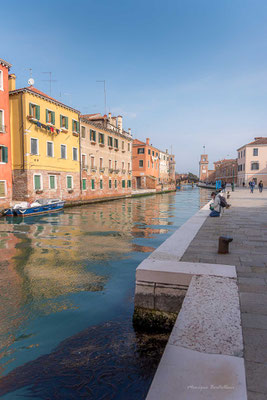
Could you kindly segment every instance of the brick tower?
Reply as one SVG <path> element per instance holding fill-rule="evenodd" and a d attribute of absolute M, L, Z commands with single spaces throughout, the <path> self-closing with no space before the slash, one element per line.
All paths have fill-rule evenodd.
<path fill-rule="evenodd" d="M 204 181 L 208 179 L 208 163 L 209 165 L 208 159 L 208 155 L 206 154 L 202 154 L 201 157 L 199 164 L 199 177 L 200 181 Z"/>

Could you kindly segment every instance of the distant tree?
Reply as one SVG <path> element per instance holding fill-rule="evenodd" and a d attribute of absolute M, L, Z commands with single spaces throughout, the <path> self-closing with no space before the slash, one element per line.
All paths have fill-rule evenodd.
<path fill-rule="evenodd" d="M 199 178 L 194 174 L 190 172 L 188 172 L 188 180 L 192 182 L 198 182 L 199 180 Z"/>

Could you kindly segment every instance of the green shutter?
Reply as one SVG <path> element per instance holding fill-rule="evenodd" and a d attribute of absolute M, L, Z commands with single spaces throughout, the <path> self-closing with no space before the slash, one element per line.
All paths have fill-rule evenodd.
<path fill-rule="evenodd" d="M 35 190 L 40 190 L 41 188 L 41 179 L 40 175 L 35 175 L 34 178 L 34 186 Z"/>
<path fill-rule="evenodd" d="M 76 121 L 72 120 L 72 131 L 74 132 L 75 131 L 74 126 L 75 126 L 75 122 Z"/>
<path fill-rule="evenodd" d="M 2 160 L 4 163 L 8 163 L 8 148 L 4 146 L 2 148 Z"/>
<path fill-rule="evenodd" d="M 125 188 L 125 180 L 122 180 L 122 188 Z"/>
<path fill-rule="evenodd" d="M 47 109 L 46 110 L 46 122 L 48 122 L 49 121 L 48 114 L 49 113 Z"/>
<path fill-rule="evenodd" d="M 40 120 L 40 106 L 36 105 L 36 119 L 39 120 Z"/>
<path fill-rule="evenodd" d="M 80 133 L 80 123 L 81 122 L 77 121 L 77 132 Z"/>
<path fill-rule="evenodd" d="M 68 117 L 65 117 L 65 128 L 68 129 Z"/>
<path fill-rule="evenodd" d="M 50 189 L 55 189 L 55 176 L 51 176 L 49 177 L 50 181 Z"/>
<path fill-rule="evenodd" d="M 93 178 L 91 181 L 92 189 L 96 188 L 95 187 L 95 183 Z"/>
<path fill-rule="evenodd" d="M 100 189 L 103 189 L 103 182 L 101 178 L 100 183 Z"/>
<path fill-rule="evenodd" d="M 60 127 L 62 127 L 62 115 L 60 113 Z"/>
<path fill-rule="evenodd" d="M 72 177 L 71 176 L 67 176 L 67 187 L 68 189 L 72 189 Z"/>
<path fill-rule="evenodd" d="M 109 188 L 112 188 L 112 182 L 113 181 L 109 180 Z"/>
<path fill-rule="evenodd" d="M 52 116 L 51 114 L 51 121 L 54 126 L 55 124 L 55 112 L 51 112 Z"/>
<path fill-rule="evenodd" d="M 82 189 L 85 190 L 86 190 L 86 179 L 82 179 Z"/>

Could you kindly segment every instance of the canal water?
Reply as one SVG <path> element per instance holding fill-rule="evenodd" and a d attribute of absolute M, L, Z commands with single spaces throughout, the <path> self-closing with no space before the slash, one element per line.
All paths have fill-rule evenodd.
<path fill-rule="evenodd" d="M 210 190 L 186 187 L 179 192 L 138 198 L 120 200 L 66 209 L 61 213 L 39 217 L 29 217 L 25 219 L 0 220 L 0 374 L 0 397 L 5 400 L 22 399 L 127 399 L 141 400 L 145 398 L 167 340 L 165 335 L 146 335 L 133 331 L 132 320 L 134 301 L 135 271 L 139 263 L 144 259 L 202 206 L 207 202 Z"/>

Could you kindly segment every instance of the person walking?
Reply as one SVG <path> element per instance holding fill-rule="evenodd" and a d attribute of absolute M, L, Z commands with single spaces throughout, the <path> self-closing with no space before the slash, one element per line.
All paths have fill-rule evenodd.
<path fill-rule="evenodd" d="M 261 194 L 263 190 L 263 184 L 262 180 L 261 180 L 258 185 L 259 191 Z"/>
<path fill-rule="evenodd" d="M 254 190 L 255 182 L 254 181 L 250 181 L 249 183 L 250 191 L 252 194 Z"/>

